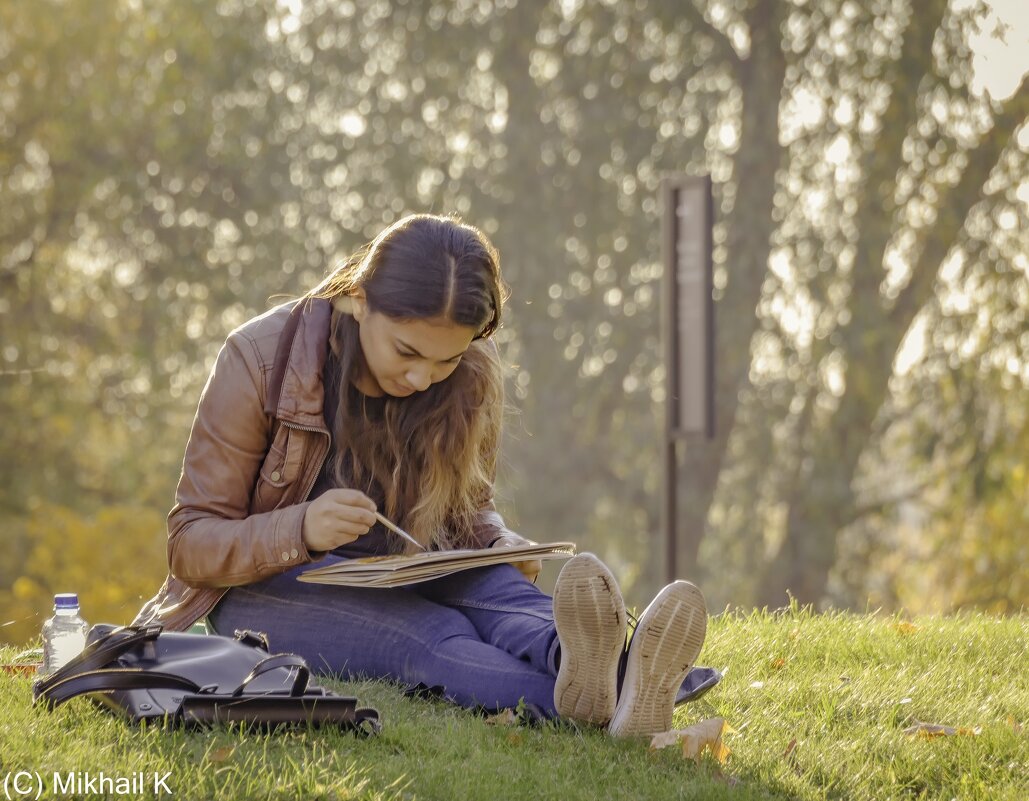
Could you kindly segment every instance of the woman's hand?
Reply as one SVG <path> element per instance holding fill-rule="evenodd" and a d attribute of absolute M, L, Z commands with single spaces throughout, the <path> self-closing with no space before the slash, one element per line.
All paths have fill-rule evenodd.
<path fill-rule="evenodd" d="M 534 545 L 536 543 L 510 531 L 493 542 L 490 547 L 495 548 L 511 547 L 523 545 Z M 511 563 L 532 582 L 535 583 L 542 568 L 542 564 L 541 560 L 529 560 Z"/>
<path fill-rule="evenodd" d="M 368 532 L 375 523 L 375 503 L 363 493 L 353 489 L 338 488 L 328 490 L 312 502 L 306 510 L 302 527 L 302 539 L 309 551 L 329 551 L 341 545 L 351 542 Z"/>

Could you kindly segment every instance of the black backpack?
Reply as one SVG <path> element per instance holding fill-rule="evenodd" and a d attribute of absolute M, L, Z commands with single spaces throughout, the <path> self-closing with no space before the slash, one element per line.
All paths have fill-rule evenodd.
<path fill-rule="evenodd" d="M 85 693 L 92 701 L 127 717 L 134 723 L 157 721 L 194 729 L 222 723 L 243 723 L 249 728 L 270 730 L 284 725 L 333 726 L 373 735 L 382 730 L 377 709 L 357 707 L 357 698 L 337 694 L 311 683 L 309 665 L 296 654 L 271 654 L 265 634 L 237 630 L 234 637 L 162 631 L 162 626 L 118 627 L 100 623 L 90 629 L 84 651 L 55 672 L 33 682 L 33 702 L 49 709 Z"/>

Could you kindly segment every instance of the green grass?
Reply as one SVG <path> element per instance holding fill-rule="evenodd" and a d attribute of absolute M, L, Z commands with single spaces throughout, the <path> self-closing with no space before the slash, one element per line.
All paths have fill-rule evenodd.
<path fill-rule="evenodd" d="M 177 798 L 500 799 L 982 799 L 1029 799 L 1029 732 L 1019 728 L 1029 721 L 1029 618 L 950 617 L 913 619 L 914 629 L 893 617 L 816 614 L 795 609 L 778 614 L 713 616 L 701 663 L 729 670 L 721 685 L 701 700 L 676 712 L 677 727 L 722 715 L 738 732 L 724 738 L 732 753 L 724 766 L 707 757 L 696 763 L 672 748 L 652 752 L 644 740 L 613 740 L 600 731 L 551 726 L 539 728 L 492 726 L 473 714 L 441 702 L 405 699 L 396 685 L 379 682 L 328 683 L 381 710 L 385 731 L 377 738 L 363 739 L 333 731 L 254 735 L 226 729 L 199 733 L 135 729 L 79 698 L 50 713 L 32 708 L 30 681 L 0 674 L 0 780 L 11 770 L 38 771 L 47 783 L 54 771 L 103 771 L 109 775 L 171 773 L 168 783 Z M 913 720 L 980 729 L 980 734 L 923 739 L 901 733 Z M 17 649 L 0 649 L 0 658 L 9 662 Z"/>

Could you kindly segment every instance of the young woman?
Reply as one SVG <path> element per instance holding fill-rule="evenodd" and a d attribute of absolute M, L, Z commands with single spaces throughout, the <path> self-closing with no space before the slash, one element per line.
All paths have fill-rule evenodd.
<path fill-rule="evenodd" d="M 538 561 L 464 571 L 445 578 L 394 589 L 353 588 L 297 582 L 298 574 L 319 565 L 360 556 L 408 552 L 415 547 L 381 526 L 374 515 L 377 509 L 429 549 L 504 547 L 528 541 L 506 528 L 492 500 L 504 399 L 501 366 L 494 340 L 506 294 L 495 249 L 480 231 L 453 218 L 412 214 L 389 227 L 302 299 L 273 308 L 229 334 L 203 391 L 189 438 L 169 524 L 169 575 L 157 596 L 143 607 L 133 624 L 162 623 L 168 630 L 184 630 L 203 618 L 220 634 L 246 628 L 264 631 L 276 650 L 301 654 L 318 673 L 370 676 L 443 687 L 447 698 L 466 707 L 495 709 L 531 703 L 544 713 L 607 726 L 617 735 L 668 729 L 676 692 L 700 650 L 707 625 L 703 597 L 693 585 L 679 581 L 665 588 L 643 614 L 627 653 L 625 607 L 612 573 L 592 554 L 579 554 L 564 564 L 552 599 L 535 586 Z"/>

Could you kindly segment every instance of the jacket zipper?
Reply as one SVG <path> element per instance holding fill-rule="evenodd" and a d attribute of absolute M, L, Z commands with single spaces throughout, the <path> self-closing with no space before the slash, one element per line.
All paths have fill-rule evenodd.
<path fill-rule="evenodd" d="M 327 434 L 328 432 L 323 429 L 312 426 L 307 426 L 283 420 L 280 420 L 281 425 L 288 428 L 313 432 L 318 433 Z"/>
<path fill-rule="evenodd" d="M 331 440 L 329 433 L 323 429 L 311 426 L 307 426 L 286 421 L 281 419 L 281 425 L 290 429 L 299 430 L 322 434 Z M 329 454 L 327 454 L 321 459 L 321 463 L 315 472 L 304 492 L 296 503 L 302 503 L 306 502 L 324 466 L 325 457 Z"/>

